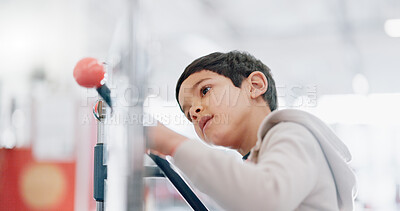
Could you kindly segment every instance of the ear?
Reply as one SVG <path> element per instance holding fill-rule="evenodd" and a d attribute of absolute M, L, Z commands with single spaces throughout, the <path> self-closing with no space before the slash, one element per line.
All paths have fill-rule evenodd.
<path fill-rule="evenodd" d="M 267 91 L 268 87 L 268 82 L 266 77 L 263 73 L 259 71 L 255 71 L 250 74 L 247 79 L 250 84 L 250 97 L 254 99 L 262 95 Z"/>

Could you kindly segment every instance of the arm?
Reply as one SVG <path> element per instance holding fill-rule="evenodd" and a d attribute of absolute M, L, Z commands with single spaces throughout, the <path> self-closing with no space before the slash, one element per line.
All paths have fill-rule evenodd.
<path fill-rule="evenodd" d="M 162 124 L 158 122 L 156 126 L 152 126 L 147 128 L 148 146 L 155 154 L 170 155 L 174 154 L 174 153 L 178 146 L 187 141 L 189 139 L 188 138 L 173 131 L 169 129 Z"/>
<path fill-rule="evenodd" d="M 258 160 L 258 164 L 239 162 L 230 155 L 225 154 L 194 141 L 188 141 L 179 145 L 174 155 L 175 165 L 185 173 L 198 188 L 213 198 L 224 208 L 228 210 L 294 210 L 310 192 L 314 186 L 317 179 L 316 150 L 320 150 L 317 142 L 310 132 L 303 127 L 293 123 L 281 123 L 274 127 L 264 138 Z"/>

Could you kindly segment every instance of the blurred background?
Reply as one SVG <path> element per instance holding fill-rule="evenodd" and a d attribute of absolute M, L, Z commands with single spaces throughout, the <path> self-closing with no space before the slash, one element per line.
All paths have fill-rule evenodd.
<path fill-rule="evenodd" d="M 309 111 L 328 123 L 348 146 L 353 156 L 352 167 L 357 173 L 359 190 L 355 210 L 400 210 L 400 76 L 400 1 L 390 0 L 317 1 L 269 0 L 262 1 L 216 0 L 146 0 L 133 2 L 126 0 L 38 0 L 34 1 L 12 0 L 0 0 L 0 210 L 95 210 L 92 186 L 93 147 L 96 141 L 96 122 L 91 113 L 98 94 L 93 90 L 79 87 L 72 76 L 73 69 L 79 59 L 89 56 L 106 62 L 111 88 L 118 95 L 119 86 L 129 72 L 123 62 L 129 50 L 135 47 L 140 63 L 135 70 L 146 75 L 146 88 L 143 97 L 147 99 L 145 109 L 173 129 L 194 139 L 198 139 L 176 105 L 174 92 L 176 81 L 185 67 L 196 58 L 217 51 L 243 50 L 251 53 L 271 68 L 278 90 L 280 109 L 295 108 Z M 162 179 L 150 180 L 146 181 L 146 210 L 191 210 L 168 182 Z M 214 202 L 198 192 L 212 210 L 221 210 Z M 134 33 L 130 33 L 127 24 L 135 22 Z"/>

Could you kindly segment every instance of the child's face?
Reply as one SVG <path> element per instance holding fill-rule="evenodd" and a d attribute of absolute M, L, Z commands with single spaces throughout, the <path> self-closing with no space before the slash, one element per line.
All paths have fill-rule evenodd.
<path fill-rule="evenodd" d="M 250 124 L 248 117 L 251 111 L 250 100 L 250 95 L 247 87 L 249 84 L 247 80 L 243 80 L 241 87 L 235 87 L 230 79 L 224 76 L 210 71 L 204 70 L 193 74 L 184 81 L 181 86 L 178 98 L 181 106 L 186 116 L 194 125 L 195 130 L 199 137 L 205 141 L 212 144 L 238 149 L 242 143 L 246 138 L 246 133 Z"/>

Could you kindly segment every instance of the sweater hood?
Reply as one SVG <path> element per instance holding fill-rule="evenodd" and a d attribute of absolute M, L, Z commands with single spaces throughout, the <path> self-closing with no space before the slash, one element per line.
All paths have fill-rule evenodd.
<path fill-rule="evenodd" d="M 350 152 L 346 146 L 325 123 L 315 116 L 304 111 L 292 109 L 283 109 L 285 110 L 274 111 L 267 116 L 262 122 L 257 133 L 258 140 L 251 152 L 260 150 L 262 140 L 271 128 L 281 122 L 293 122 L 302 125 L 310 131 L 318 141 L 321 148 L 326 158 L 334 179 L 337 191 L 339 208 L 343 211 L 350 211 L 354 209 L 354 202 L 357 192 L 355 175 L 352 170 L 348 165 L 352 158 Z"/>

